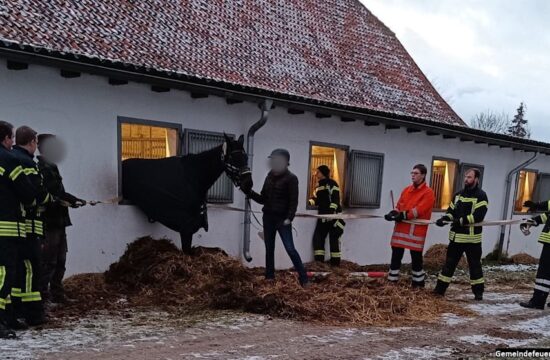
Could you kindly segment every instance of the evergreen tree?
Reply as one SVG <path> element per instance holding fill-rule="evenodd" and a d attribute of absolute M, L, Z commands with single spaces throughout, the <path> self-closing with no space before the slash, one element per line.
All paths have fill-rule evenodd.
<path fill-rule="evenodd" d="M 521 138 L 530 138 L 530 130 L 528 125 L 528 121 L 529 120 L 525 119 L 526 106 L 522 101 L 512 122 L 508 129 L 508 134 L 514 136 Z"/>

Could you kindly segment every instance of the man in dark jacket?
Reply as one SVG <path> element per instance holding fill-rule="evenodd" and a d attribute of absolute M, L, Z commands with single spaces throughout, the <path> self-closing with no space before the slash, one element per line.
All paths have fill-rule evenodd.
<path fill-rule="evenodd" d="M 39 195 L 36 204 L 25 207 L 26 231 L 26 239 L 20 242 L 18 252 L 17 285 L 13 287 L 11 296 L 15 307 L 25 319 L 28 325 L 42 325 L 45 321 L 44 312 L 41 295 L 38 284 L 38 280 L 41 275 L 41 247 L 44 234 L 42 213 L 44 206 L 52 202 L 53 198 L 44 186 L 42 177 L 34 160 L 35 153 L 37 148 L 37 132 L 27 126 L 21 126 L 16 131 L 16 144 L 13 148 L 13 152 L 20 162 L 25 173 Z"/>
<path fill-rule="evenodd" d="M 313 237 L 313 242 L 315 261 L 324 262 L 325 258 L 325 242 L 327 235 L 329 236 L 330 248 L 330 261 L 332 266 L 339 266 L 341 257 L 340 241 L 344 231 L 345 222 L 342 220 L 318 219 Z M 317 168 L 315 176 L 318 180 L 318 184 L 311 199 L 309 199 L 309 204 L 318 208 L 318 214 L 324 215 L 342 213 L 340 201 L 340 189 L 337 182 L 330 177 L 330 169 L 327 165 L 322 165 Z"/>
<path fill-rule="evenodd" d="M 57 202 L 47 206 L 44 213 L 45 227 L 45 239 L 42 254 L 42 275 L 39 281 L 39 287 L 44 298 L 54 303 L 67 303 L 62 282 L 65 272 L 67 248 L 66 227 L 72 226 L 67 205 L 75 208 L 85 206 L 86 202 L 66 192 L 62 180 L 59 170 L 56 164 L 61 161 L 64 153 L 60 143 L 53 134 L 40 134 L 38 138 L 38 147 L 41 154 L 38 158 L 38 167 L 43 177 L 44 184 L 49 192 L 64 203 Z"/>
<path fill-rule="evenodd" d="M 21 204 L 28 206 L 35 205 L 37 200 L 36 190 L 27 177 L 20 162 L 12 151 L 13 139 L 13 125 L 0 120 L 0 338 L 15 338 L 15 334 L 12 329 L 16 328 L 10 323 L 10 309 L 12 289 L 16 283 L 16 274 L 19 246 L 26 237 L 26 225 L 23 211 Z"/>
<path fill-rule="evenodd" d="M 292 222 L 296 214 L 298 202 L 298 180 L 296 176 L 288 170 L 290 155 L 288 151 L 283 149 L 275 149 L 269 157 L 271 170 L 265 180 L 262 190 L 259 194 L 251 190 L 248 195 L 252 199 L 260 204 L 264 205 L 262 210 L 264 214 L 263 216 L 264 238 L 266 249 L 266 279 L 275 279 L 274 255 L 276 234 L 278 231 L 286 251 L 293 263 L 295 269 L 299 275 L 300 285 L 305 286 L 308 281 L 307 274 L 299 254 L 295 248 L 293 240 L 292 227 Z"/>

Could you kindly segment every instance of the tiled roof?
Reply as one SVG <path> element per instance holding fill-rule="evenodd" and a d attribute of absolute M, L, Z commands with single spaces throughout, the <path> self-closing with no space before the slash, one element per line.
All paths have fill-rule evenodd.
<path fill-rule="evenodd" d="M 0 5 L 0 39 L 7 43 L 30 46 L 35 50 L 43 49 L 116 62 L 184 75 L 201 80 L 210 80 L 333 104 L 457 125 L 465 124 L 435 90 L 393 33 L 357 0 L 140 0 L 1 0 Z"/>

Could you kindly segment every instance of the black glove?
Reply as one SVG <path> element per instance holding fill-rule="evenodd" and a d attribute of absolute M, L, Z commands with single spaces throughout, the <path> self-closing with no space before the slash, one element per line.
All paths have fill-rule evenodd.
<path fill-rule="evenodd" d="M 440 227 L 443 227 L 448 224 L 446 223 L 450 220 L 446 217 L 443 217 L 441 218 L 436 221 L 436 225 Z"/>
<path fill-rule="evenodd" d="M 403 222 L 401 221 L 405 220 L 405 217 L 404 212 L 399 212 L 394 218 L 395 222 Z"/>
<path fill-rule="evenodd" d="M 249 195 L 253 187 L 253 183 L 252 178 L 251 176 L 248 176 L 241 179 L 240 188 L 242 192 L 246 195 Z"/>
<path fill-rule="evenodd" d="M 393 210 L 389 212 L 389 213 L 384 216 L 385 220 L 390 221 L 395 221 L 397 215 L 398 217 L 399 213 L 397 210 Z"/>
<path fill-rule="evenodd" d="M 88 203 L 84 200 L 80 199 L 76 199 L 71 203 L 71 207 L 74 208 L 82 207 L 86 205 Z"/>
<path fill-rule="evenodd" d="M 538 207 L 538 204 L 530 200 L 524 202 L 523 206 L 529 208 L 530 211 L 536 211 Z"/>
<path fill-rule="evenodd" d="M 530 219 L 525 222 L 520 224 L 520 229 L 525 236 L 531 235 L 530 234 L 530 229 L 532 226 L 537 227 L 538 225 L 538 224 L 535 220 L 531 219 Z"/>

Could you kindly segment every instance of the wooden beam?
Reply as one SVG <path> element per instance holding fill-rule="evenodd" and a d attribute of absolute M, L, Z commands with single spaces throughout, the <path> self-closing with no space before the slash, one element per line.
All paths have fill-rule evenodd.
<path fill-rule="evenodd" d="M 305 112 L 305 111 L 293 108 L 288 108 L 287 112 L 290 114 L 295 115 L 304 114 Z"/>
<path fill-rule="evenodd" d="M 474 141 L 470 138 L 465 138 L 464 137 L 460 138 L 460 141 L 463 142 L 469 142 Z"/>
<path fill-rule="evenodd" d="M 426 133 L 428 136 L 436 136 L 440 135 L 440 133 L 433 131 L 428 130 Z"/>
<path fill-rule="evenodd" d="M 160 93 L 165 92 L 169 92 L 170 90 L 170 88 L 166 87 L 152 85 L 151 88 L 152 91 L 154 92 L 158 92 Z"/>
<path fill-rule="evenodd" d="M 416 128 L 407 128 L 407 132 L 410 133 L 416 133 L 421 132 L 421 130 Z"/>
<path fill-rule="evenodd" d="M 377 126 L 381 124 L 378 122 L 366 120 L 364 122 L 365 127 L 366 126 Z"/>
<path fill-rule="evenodd" d="M 510 148 L 510 146 L 506 145 L 499 145 L 500 148 Z"/>
<path fill-rule="evenodd" d="M 12 70 L 24 70 L 28 69 L 28 63 L 19 62 L 10 60 L 8 60 L 7 63 L 7 69 Z"/>
<path fill-rule="evenodd" d="M 208 97 L 208 94 L 204 93 L 195 92 L 191 92 L 191 98 L 195 99 L 206 98 Z"/>
<path fill-rule="evenodd" d="M 226 98 L 226 102 L 229 106 L 230 105 L 241 103 L 244 101 L 232 98 Z"/>
<path fill-rule="evenodd" d="M 328 118 L 332 116 L 329 114 L 321 113 L 317 113 L 314 115 L 318 118 Z"/>
<path fill-rule="evenodd" d="M 399 126 L 390 124 L 386 124 L 385 127 L 386 130 L 391 130 L 398 129 L 401 127 Z"/>
<path fill-rule="evenodd" d="M 76 72 L 62 69 L 60 71 L 60 75 L 65 78 L 76 78 L 81 76 L 81 74 L 80 72 Z"/>
<path fill-rule="evenodd" d="M 108 81 L 109 84 L 115 86 L 124 85 L 128 84 L 128 81 L 126 80 L 114 78 L 109 78 Z"/>
<path fill-rule="evenodd" d="M 474 139 L 474 143 L 477 144 L 482 144 L 487 143 L 485 141 L 475 140 Z"/>
<path fill-rule="evenodd" d="M 444 134 L 443 137 L 445 139 L 456 139 L 457 137 L 458 136 Z"/>

